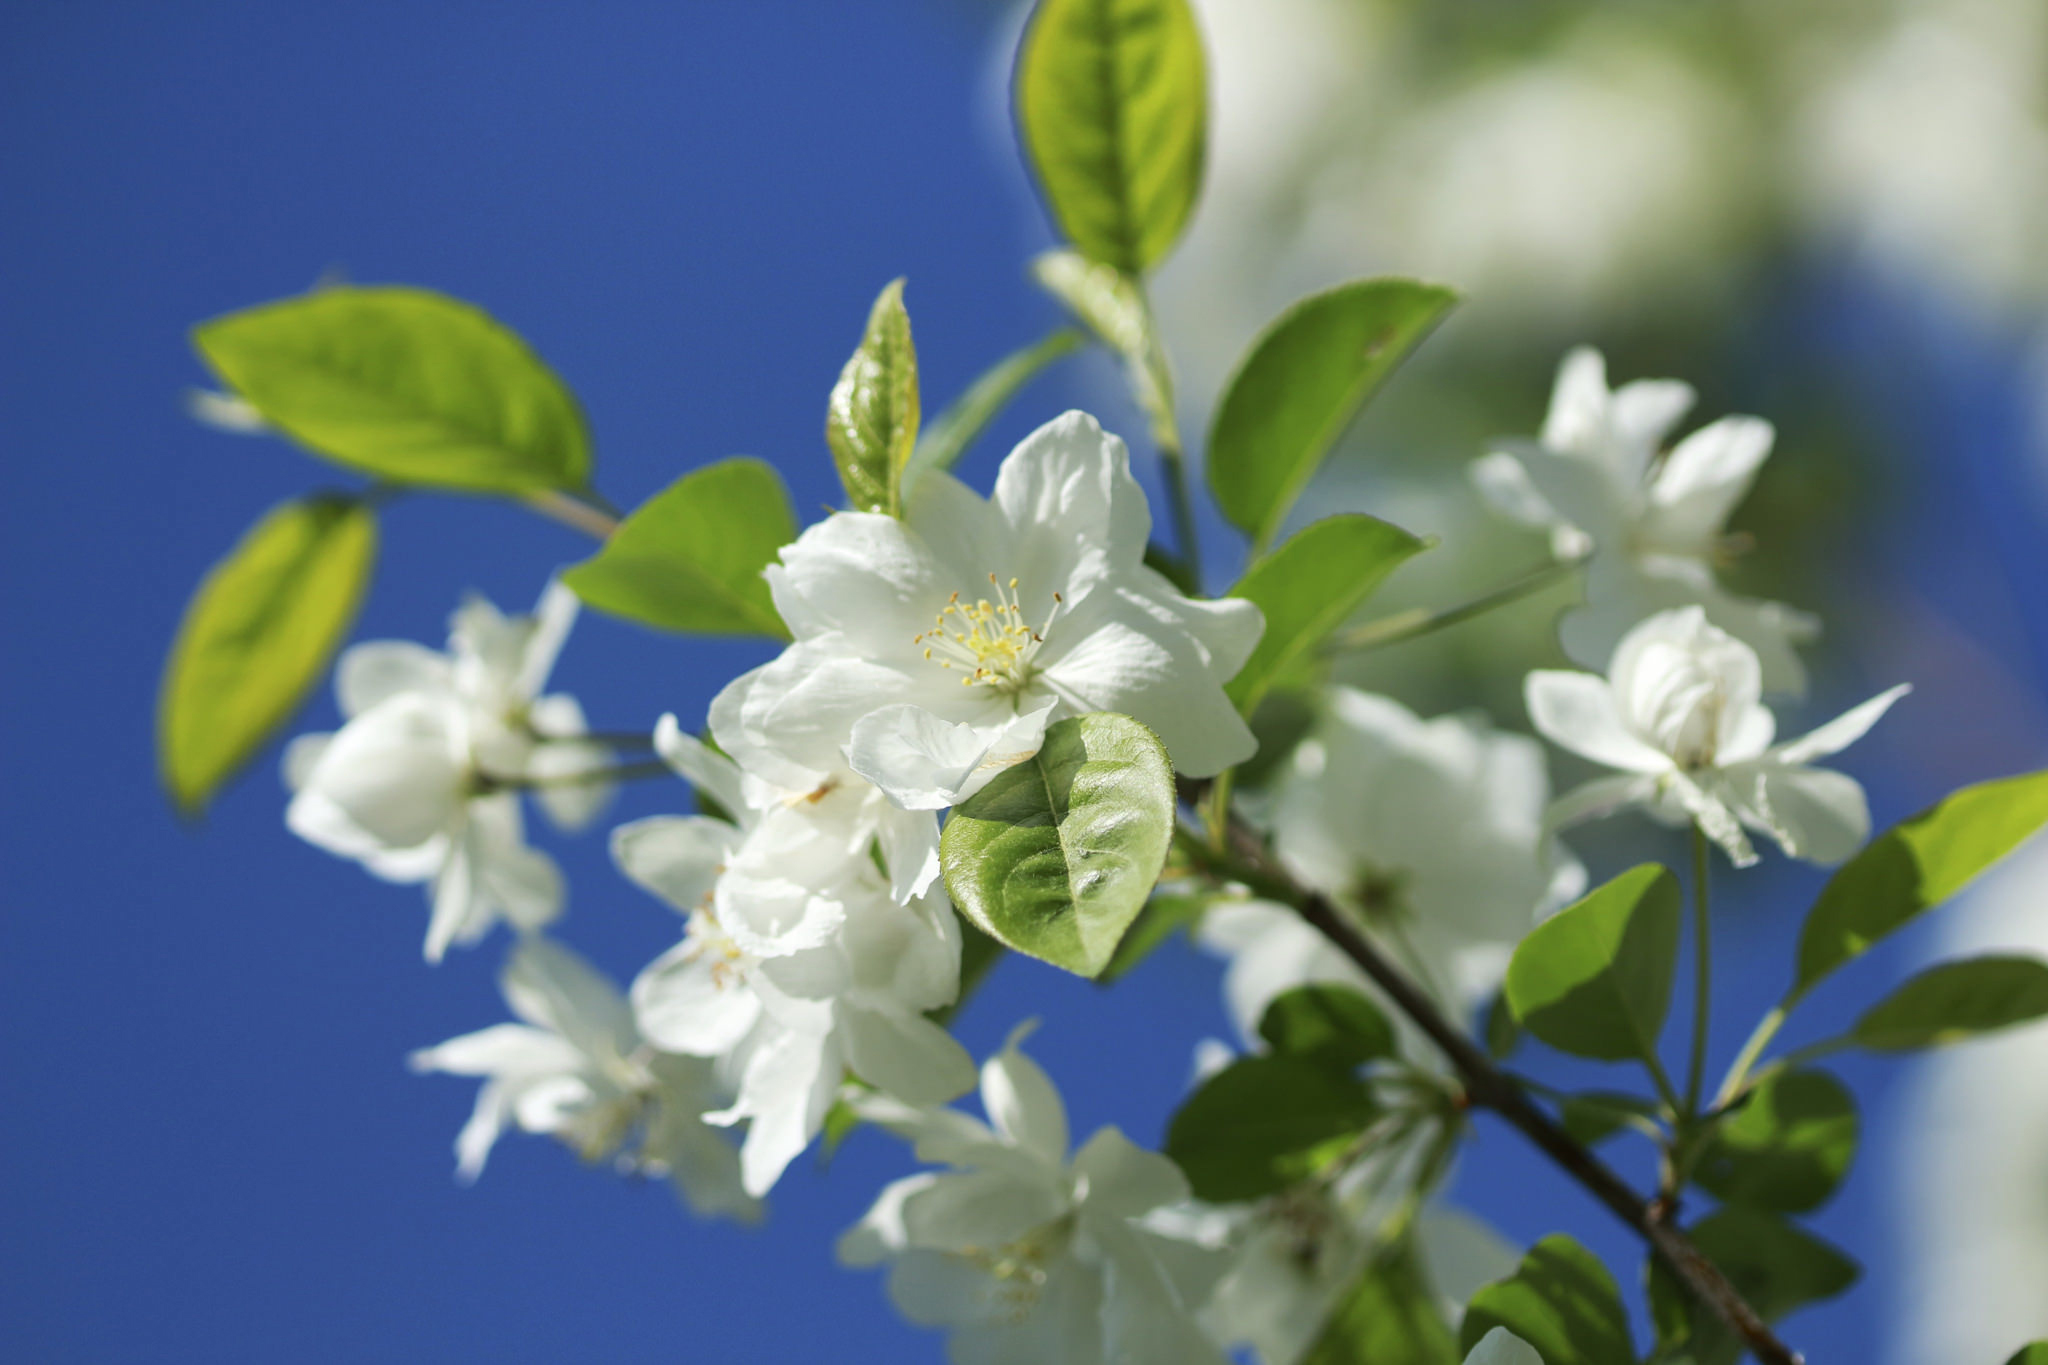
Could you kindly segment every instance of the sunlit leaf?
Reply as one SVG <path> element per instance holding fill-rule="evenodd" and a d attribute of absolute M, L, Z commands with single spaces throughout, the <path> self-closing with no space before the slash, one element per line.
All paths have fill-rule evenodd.
<path fill-rule="evenodd" d="M 1734 1115 L 1723 1123 L 1694 1168 L 1694 1181 L 1723 1201 L 1775 1212 L 1802 1213 L 1820 1207 L 1836 1191 L 1851 1165 L 1858 1143 L 1859 1121 L 1854 1098 L 1840 1082 L 1823 1072 L 1804 1070 L 1774 1074 L 1761 1082 Z"/>
<path fill-rule="evenodd" d="M 1559 1234 L 1546 1237 L 1528 1251 L 1512 1276 L 1481 1289 L 1468 1304 L 1460 1329 L 1460 1349 L 1470 1352 L 1490 1330 L 1502 1326 L 1538 1351 L 1545 1365 L 1635 1365 L 1636 1359 L 1626 1313 L 1613 1278 L 1597 1258 L 1570 1237 Z"/>
<path fill-rule="evenodd" d="M 1654 1057 L 1670 997 L 1681 917 L 1681 897 L 1676 879 L 1662 867 L 1644 865 L 1630 870 L 1536 927 L 1516 948 L 1506 976 L 1506 997 L 1529 1033 L 1561 1051 L 1602 1060 L 1647 1059 Z"/>
<path fill-rule="evenodd" d="M 1994 955 L 1936 965 L 1908 980 L 1861 1016 L 1851 1033 L 1856 1043 L 1869 1050 L 1888 1052 L 1907 1051 L 1944 1045 L 2048 1017 L 2048 964 L 2029 957 Z"/>
<path fill-rule="evenodd" d="M 845 365 L 829 397 L 826 438 L 852 506 L 861 511 L 900 515 L 903 480 L 918 436 L 920 413 L 918 370 L 909 317 L 902 301 L 903 279 L 887 284 L 873 305 L 861 341 Z"/>
<path fill-rule="evenodd" d="M 1244 1057 L 1207 1079 L 1181 1107 L 1170 1124 L 1164 1150 L 1183 1170 L 1197 1199 L 1224 1202 L 1264 1197 L 1311 1176 L 1346 1150 L 1381 1111 L 1365 1083 L 1311 1059 L 1284 1054 Z"/>

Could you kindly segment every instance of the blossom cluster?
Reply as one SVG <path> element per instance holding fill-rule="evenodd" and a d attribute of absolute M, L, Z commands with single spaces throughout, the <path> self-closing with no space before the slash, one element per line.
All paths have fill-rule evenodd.
<path fill-rule="evenodd" d="M 385 879 L 428 885 L 430 962 L 506 923 L 517 937 L 501 982 L 516 1021 L 414 1053 L 415 1068 L 481 1078 L 474 1115 L 456 1140 L 460 1175 L 473 1179 L 507 1127 L 553 1136 L 589 1160 L 668 1175 L 696 1212 L 748 1218 L 836 1110 L 905 1137 L 932 1170 L 892 1183 L 839 1248 L 848 1265 L 889 1265 L 889 1293 L 909 1319 L 947 1329 L 958 1361 L 1188 1362 L 1247 1348 L 1268 1365 L 1293 1365 L 1402 1209 L 1401 1188 L 1441 1155 L 1442 1132 L 1422 1126 L 1279 1196 L 1220 1208 L 1198 1204 L 1175 1162 L 1107 1127 L 1074 1148 L 1062 1099 L 1015 1033 L 977 1072 L 985 1123 L 949 1106 L 976 1085 L 977 1067 L 941 1021 L 960 996 L 965 929 L 941 880 L 941 816 L 1038 751 L 1055 722 L 1107 710 L 1154 731 L 1185 778 L 1208 779 L 1248 761 L 1259 746 L 1224 688 L 1260 643 L 1262 614 L 1249 600 L 1190 597 L 1145 562 L 1152 518 L 1121 441 L 1078 412 L 1035 431 L 1004 460 L 989 499 L 935 469 L 906 491 L 901 514 L 835 511 L 784 548 L 765 576 L 790 643 L 717 694 L 701 737 L 669 714 L 645 741 L 696 793 L 698 812 L 639 819 L 611 831 L 618 870 L 680 917 L 679 940 L 620 989 L 548 935 L 566 899 L 559 869 L 525 839 L 523 796 L 565 831 L 600 817 L 620 766 L 571 698 L 543 690 L 577 611 L 572 593 L 552 584 L 531 616 L 508 617 L 478 599 L 457 611 L 445 653 L 403 643 L 359 644 L 338 665 L 341 730 L 296 741 L 286 759 L 291 830 Z M 1537 670 L 1526 679 L 1529 720 L 1557 746 L 1617 771 L 1553 799 L 1543 748 L 1476 715 L 1421 716 L 1388 697 L 1324 686 L 1306 735 L 1264 773 L 1243 804 L 1287 872 L 1348 914 L 1454 1017 L 1468 1021 L 1496 994 L 1515 945 L 1587 883 L 1559 830 L 1628 805 L 1699 828 L 1740 865 L 1754 861 L 1753 830 L 1795 857 L 1834 862 L 1862 843 L 1870 819 L 1855 781 L 1812 764 L 1861 736 L 1904 689 L 1894 689 L 1797 740 L 1778 744 L 1764 693 L 1804 687 L 1797 648 L 1815 629 L 1803 613 L 1730 595 L 1717 580 L 1725 519 L 1748 490 L 1772 438 L 1757 418 L 1727 418 L 1663 449 L 1692 392 L 1671 381 L 1609 389 L 1597 354 L 1567 357 L 1541 437 L 1485 457 L 1475 475 L 1490 499 L 1586 568 L 1586 601 L 1563 622 L 1566 652 L 1605 674 Z M 1261 1051 L 1260 1018 L 1280 995 L 1311 982 L 1375 990 L 1359 968 L 1291 909 L 1226 887 L 1201 914 L 1198 942 L 1228 960 L 1222 988 L 1243 1049 Z M 1468 1214 L 1432 1206 L 1414 1218 L 1427 1279 L 1450 1304 L 1513 1265 L 1513 1252 Z M 1496 1331 L 1470 1357 L 1497 1365 L 1535 1360 L 1528 1346 Z M 1441 1069 L 1428 1046 L 1404 1034 L 1401 1061 L 1419 1085 Z M 1212 1071 L 1235 1049 L 1209 1043 L 1199 1066 Z"/>

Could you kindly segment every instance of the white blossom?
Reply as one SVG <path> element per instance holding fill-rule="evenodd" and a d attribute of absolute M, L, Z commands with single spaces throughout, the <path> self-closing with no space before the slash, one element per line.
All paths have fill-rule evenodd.
<path fill-rule="evenodd" d="M 590 965 L 565 948 L 535 934 L 519 941 L 501 975 L 501 989 L 518 1022 L 496 1025 L 411 1054 L 412 1069 L 484 1078 L 473 1114 L 457 1138 L 458 1174 L 467 1182 L 480 1175 L 492 1146 L 507 1125 L 557 1138 L 591 1162 L 611 1157 L 637 1136 L 629 1168 L 668 1176 L 695 1213 L 755 1218 L 760 1206 L 740 1186 L 739 1157 L 732 1144 L 699 1117 L 726 1097 L 715 1068 L 708 1060 L 663 1055 L 643 1046 L 624 997 Z"/>
<path fill-rule="evenodd" d="M 1636 804 L 1667 824 L 1695 823 L 1741 867 L 1757 861 L 1743 827 L 1769 834 L 1789 856 L 1829 865 L 1848 857 L 1868 836 L 1870 819 L 1862 787 L 1844 774 L 1808 765 L 1853 744 L 1910 688 L 1898 685 L 1796 740 L 1775 744 L 1776 718 L 1760 701 L 1761 671 L 1757 653 L 1744 642 L 1710 624 L 1698 606 L 1653 615 L 1627 634 L 1615 651 L 1606 678 L 1578 672 L 1538 670 L 1526 678 L 1526 700 L 1533 724 L 1553 742 L 1599 764 L 1621 770 L 1621 775 L 1595 779 L 1558 798 L 1546 819 L 1553 829 Z"/>
<path fill-rule="evenodd" d="M 745 1187 L 763 1194 L 819 1131 L 848 1069 L 867 1083 L 913 1103 L 940 1104 L 972 1086 L 973 1066 L 965 1051 L 924 1012 L 952 1003 L 958 993 L 960 929 L 949 904 L 937 891 L 899 902 L 870 851 L 877 837 L 875 792 L 855 776 L 795 798 L 752 804 L 767 788 L 665 720 L 657 742 L 666 757 L 735 816 L 736 823 L 707 816 L 651 818 L 623 826 L 613 836 L 613 857 L 628 877 L 688 916 L 684 940 L 641 972 L 630 992 L 641 1031 L 658 1047 L 678 1054 L 722 1058 L 738 1078 L 736 1098 L 710 1121 L 749 1124 L 742 1153 Z"/>
<path fill-rule="evenodd" d="M 1142 562 L 1151 519 L 1122 442 L 1076 411 L 1040 427 L 1005 459 L 988 502 L 943 472 L 927 474 L 915 487 L 905 519 L 843 511 L 810 528 L 766 572 L 779 610 L 796 638 L 781 657 L 731 684 L 711 708 L 713 736 L 746 769 L 790 790 L 807 790 L 842 765 L 862 774 L 906 809 L 938 810 L 970 796 L 1003 768 L 1036 753 L 1048 723 L 1096 709 L 1127 713 L 1156 730 L 1181 772 L 1211 775 L 1252 755 L 1256 743 L 1222 691 L 1259 639 L 1262 617 L 1249 602 L 1190 600 Z"/>
<path fill-rule="evenodd" d="M 1767 691 L 1803 693 L 1807 675 L 1794 647 L 1817 634 L 1817 620 L 1782 604 L 1736 597 L 1721 587 L 1715 573 L 1732 549 L 1723 524 L 1748 492 L 1775 439 L 1769 422 L 1733 415 L 1699 428 L 1662 454 L 1663 441 L 1695 401 L 1692 387 L 1675 380 L 1640 380 L 1610 391 L 1601 354 L 1579 347 L 1562 361 L 1540 439 L 1489 454 L 1474 465 L 1474 479 L 1490 503 L 1514 520 L 1549 529 L 1558 558 L 1587 556 L 1584 605 L 1566 614 L 1560 628 L 1566 654 L 1585 667 L 1600 667 L 1628 628 L 1655 612 L 1698 604 L 1714 624 L 1748 643 L 1760 657 Z"/>
<path fill-rule="evenodd" d="M 455 612 L 447 654 L 400 640 L 369 642 L 348 649 L 336 668 L 336 690 L 345 725 L 336 733 L 301 736 L 287 750 L 283 771 L 294 794 L 286 818 L 294 833 L 391 881 L 430 883 L 432 913 L 424 953 L 437 962 L 450 944 L 476 942 L 501 916 L 523 931 L 535 930 L 558 916 L 565 898 L 559 871 L 548 856 L 526 845 L 517 793 L 499 784 L 532 784 L 543 810 L 563 829 L 579 829 L 596 817 L 611 794 L 608 782 L 580 779 L 607 766 L 608 751 L 587 739 L 584 718 L 575 698 L 541 691 L 578 609 L 572 592 L 551 583 L 533 616 L 508 618 L 478 596 Z"/>
<path fill-rule="evenodd" d="M 1224 1359 L 1199 1329 L 1193 1313 L 1221 1266 L 1218 1254 L 1163 1231 L 1155 1215 L 1188 1199 L 1187 1182 L 1170 1159 L 1136 1147 L 1115 1127 L 1103 1127 L 1070 1157 L 1067 1114 L 1051 1079 L 1018 1048 L 1028 1023 L 982 1068 L 981 1097 L 988 1124 L 950 1109 L 917 1109 L 873 1096 L 860 1103 L 861 1114 L 914 1141 L 919 1159 L 953 1168 L 911 1176 L 887 1186 L 863 1220 L 840 1240 L 839 1259 L 852 1266 L 890 1265 L 889 1293 L 911 1321 L 950 1330 L 949 1358 L 978 1365 L 1199 1365 Z"/>

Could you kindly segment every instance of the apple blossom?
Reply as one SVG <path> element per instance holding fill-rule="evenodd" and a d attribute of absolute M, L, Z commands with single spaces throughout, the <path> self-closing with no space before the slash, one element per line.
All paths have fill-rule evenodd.
<path fill-rule="evenodd" d="M 1151 518 L 1122 443 L 1084 413 L 1071 412 L 1039 428 L 1006 458 L 987 502 L 945 473 L 929 472 L 914 486 L 905 518 L 838 512 L 808 530 L 766 571 L 777 606 L 796 639 L 778 659 L 732 683 L 712 707 L 711 726 L 718 743 L 747 769 L 791 790 L 805 790 L 848 765 L 909 810 L 937 810 L 965 799 L 1005 767 L 1036 753 L 1049 722 L 1096 709 L 1129 714 L 1157 731 L 1181 772 L 1211 775 L 1252 755 L 1256 743 L 1222 691 L 1260 637 L 1261 613 L 1249 602 L 1190 600 L 1142 562 Z"/>
<path fill-rule="evenodd" d="M 1490 503 L 1512 519 L 1549 530 L 1559 559 L 1588 556 L 1584 605 L 1566 614 L 1559 631 L 1568 656 L 1585 667 L 1600 667 L 1627 629 L 1654 612 L 1698 604 L 1714 624 L 1750 644 L 1761 660 L 1764 688 L 1773 692 L 1803 693 L 1806 673 L 1794 647 L 1817 634 L 1817 620 L 1782 604 L 1736 597 L 1720 586 L 1714 570 L 1728 555 L 1724 521 L 1747 494 L 1774 440 L 1771 424 L 1753 417 L 1729 416 L 1698 429 L 1660 456 L 1661 443 L 1695 401 L 1691 387 L 1675 380 L 1637 381 L 1610 391 L 1602 354 L 1581 346 L 1562 361 L 1540 438 L 1489 454 L 1474 465 L 1474 479 Z"/>
<path fill-rule="evenodd" d="M 716 1068 L 709 1060 L 661 1055 L 644 1046 L 621 994 L 578 955 L 536 934 L 520 940 L 501 975 L 501 989 L 514 1014 L 525 1022 L 496 1025 L 411 1054 L 413 1070 L 483 1077 L 474 1112 L 457 1139 L 458 1173 L 465 1182 L 476 1179 L 505 1126 L 556 1137 L 591 1162 L 613 1155 L 637 1134 L 639 1143 L 628 1163 L 635 1169 L 668 1175 L 685 1201 L 700 1215 L 727 1214 L 751 1220 L 759 1214 L 758 1203 L 740 1188 L 738 1152 L 699 1116 L 725 1096 Z"/>
<path fill-rule="evenodd" d="M 1628 633 L 1615 651 L 1606 678 L 1579 672 L 1538 670 L 1526 678 L 1526 702 L 1535 727 L 1556 744 L 1622 773 L 1587 782 L 1554 802 L 1545 822 L 1555 829 L 1634 804 L 1666 824 L 1694 823 L 1741 867 L 1757 861 L 1743 827 L 1770 834 L 1788 856 L 1830 865 L 1847 857 L 1868 837 L 1870 819 L 1862 788 L 1848 776 L 1809 763 L 1841 751 L 1865 733 L 1910 686 L 1895 686 L 1796 740 L 1774 745 L 1776 718 L 1761 702 L 1761 668 L 1756 652 L 1741 640 L 1709 623 L 1703 609 L 1695 606 L 1653 615 Z"/>

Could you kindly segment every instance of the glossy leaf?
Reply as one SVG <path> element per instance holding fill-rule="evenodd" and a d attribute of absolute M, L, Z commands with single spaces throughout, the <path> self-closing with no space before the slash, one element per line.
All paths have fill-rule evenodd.
<path fill-rule="evenodd" d="M 1176 813 L 1170 760 L 1156 735 L 1129 717 L 1104 712 L 1059 721 L 1048 729 L 1038 755 L 1006 770 L 953 811 L 942 832 L 941 855 L 946 884 L 956 905 L 983 930 L 1010 947 L 1087 977 L 1100 974 L 1149 896 L 1165 863 Z"/>
<path fill-rule="evenodd" d="M 1799 1307 L 1844 1293 L 1860 1275 L 1857 1264 L 1828 1243 L 1774 1215 L 1738 1205 L 1720 1209 L 1686 1230 L 1696 1247 L 1726 1275 L 1736 1290 L 1766 1322 L 1774 1322 Z M 1661 1345 L 1694 1365 L 1733 1365 L 1743 1355 L 1739 1341 L 1712 1311 L 1696 1303 L 1661 1262 L 1652 1262 L 1649 1274 L 1650 1307 Z"/>
<path fill-rule="evenodd" d="M 1300 300 L 1275 320 L 1256 341 L 1227 384 L 1212 421 L 1206 458 L 1209 485 L 1223 514 L 1262 547 L 1269 543 L 1322 462 L 1369 398 L 1457 300 L 1447 289 L 1400 278 L 1358 281 Z"/>
<path fill-rule="evenodd" d="M 1625 1310 L 1613 1278 L 1595 1256 L 1571 1238 L 1560 1234 L 1541 1239 L 1524 1257 L 1512 1276 L 1481 1289 L 1468 1304 L 1460 1329 L 1460 1348 L 1469 1353 L 1490 1330 L 1501 1326 L 1537 1350 L 1545 1365 L 1635 1365 L 1636 1359 Z"/>
<path fill-rule="evenodd" d="M 1516 948 L 1506 976 L 1506 995 L 1520 1022 L 1533 1036 L 1566 1053 L 1603 1060 L 1653 1058 L 1669 1002 L 1680 926 L 1681 898 L 1677 880 L 1662 867 L 1643 865 L 1623 874 L 1538 926 Z"/>
<path fill-rule="evenodd" d="M 1113 268 L 1069 251 L 1051 251 L 1033 258 L 1030 269 L 1039 283 L 1063 303 L 1089 330 L 1122 359 L 1135 403 L 1146 416 L 1155 439 L 1178 448 L 1179 440 L 1172 404 L 1173 386 L 1171 376 L 1149 307 L 1135 281 Z"/>
<path fill-rule="evenodd" d="M 1229 595 L 1257 603 L 1265 617 L 1265 631 L 1250 658 L 1225 690 L 1242 713 L 1252 714 L 1273 685 L 1310 654 L 1370 596 L 1396 567 L 1427 546 L 1426 542 L 1389 523 L 1364 514 L 1345 514 L 1322 519 L 1302 529 L 1271 555 L 1255 563 Z"/>
<path fill-rule="evenodd" d="M 797 534 L 781 479 L 770 465 L 751 458 L 734 458 L 688 473 L 629 515 L 595 555 L 565 572 L 562 580 L 593 608 L 660 629 L 717 635 L 763 635 L 786 640 L 789 635 L 775 608 L 762 572 Z"/>
<path fill-rule="evenodd" d="M 825 436 L 851 504 L 855 510 L 900 515 L 903 479 L 918 437 L 920 414 L 918 371 L 909 318 L 902 301 L 903 279 L 887 284 L 873 305 L 861 341 L 845 365 L 829 397 Z"/>
<path fill-rule="evenodd" d="M 2048 1017 L 2048 963 L 2028 957 L 1993 955 L 1936 965 L 1911 978 L 1861 1016 L 1851 1033 L 1858 1046 L 1881 1052 L 1909 1051 L 1944 1045 Z"/>
<path fill-rule="evenodd" d="M 1806 1070 L 1772 1074 L 1758 1085 L 1740 1109 L 1722 1124 L 1694 1168 L 1694 1181 L 1724 1202 L 1781 1213 L 1807 1213 L 1825 1203 L 1841 1184 L 1853 1160 L 1859 1137 L 1859 1120 L 1854 1098 L 1835 1078 L 1823 1072 Z"/>
<path fill-rule="evenodd" d="M 1258 1027 L 1259 1034 L 1276 1053 L 1299 1057 L 1342 1071 L 1354 1070 L 1368 1062 L 1393 1056 L 1397 1045 L 1393 1026 L 1379 1006 L 1357 989 L 1337 984 L 1316 984 L 1293 988 L 1276 997 L 1265 1009 Z"/>
<path fill-rule="evenodd" d="M 592 456 L 582 413 L 568 387 L 517 335 L 478 308 L 430 291 L 409 288 L 336 286 L 220 317 L 194 328 L 194 342 L 215 373 L 266 421 L 318 454 L 383 480 L 463 491 L 512 494 L 587 487 Z"/>
<path fill-rule="evenodd" d="M 1924 911 L 1947 900 L 2048 823 L 2048 772 L 2037 772 L 1966 787 L 1879 837 L 1833 875 L 1809 914 L 1800 936 L 1793 998 L 1804 994 L 1818 981 Z"/>
<path fill-rule="evenodd" d="M 1381 1111 L 1365 1083 L 1312 1060 L 1285 1054 L 1244 1057 L 1207 1079 L 1172 1118 L 1164 1151 L 1182 1168 L 1197 1199 L 1222 1202 L 1262 1198 L 1313 1175 L 1346 1150 Z"/>
<path fill-rule="evenodd" d="M 1455 1337 L 1437 1305 L 1437 1296 L 1419 1267 L 1412 1249 L 1404 1248 L 1378 1256 L 1334 1306 L 1322 1330 L 1302 1358 L 1301 1365 L 1460 1365 Z"/>
<path fill-rule="evenodd" d="M 1133 275 L 1141 274 L 1165 256 L 1177 240 L 1199 194 L 1205 157 L 1207 94 L 1202 40 L 1186 0 L 1040 0 L 1023 35 L 1014 80 L 1019 134 L 1051 214 L 1066 237 L 1083 255 Z"/>
<path fill-rule="evenodd" d="M 1081 348 L 1085 339 L 1076 328 L 1061 326 L 1038 341 L 1009 354 L 977 378 L 974 383 L 924 427 L 917 440 L 902 482 L 903 496 L 908 500 L 924 471 L 950 469 L 987 426 L 1029 382 L 1053 362 Z"/>
<path fill-rule="evenodd" d="M 286 502 L 265 515 L 203 580 L 188 606 L 162 680 L 157 718 L 161 778 L 174 803 L 187 814 L 197 813 L 297 709 L 349 632 L 376 559 L 377 531 L 374 512 L 355 500 L 325 497 Z"/>

